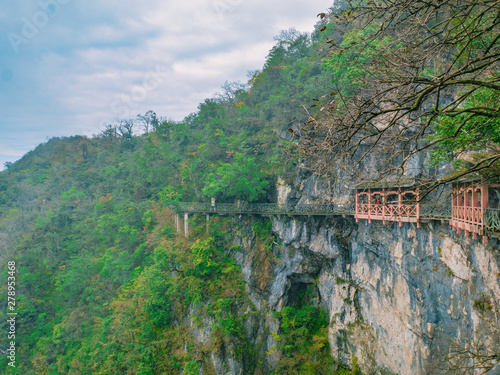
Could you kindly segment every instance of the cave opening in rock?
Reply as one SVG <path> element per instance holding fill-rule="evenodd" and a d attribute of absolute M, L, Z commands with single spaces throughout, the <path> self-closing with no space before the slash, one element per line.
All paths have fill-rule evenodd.
<path fill-rule="evenodd" d="M 287 292 L 286 306 L 291 306 L 299 309 L 306 305 L 310 305 L 312 300 L 313 301 L 317 300 L 318 294 L 317 288 L 311 283 L 304 282 L 298 281 L 300 282 L 292 282 L 290 287 Z"/>

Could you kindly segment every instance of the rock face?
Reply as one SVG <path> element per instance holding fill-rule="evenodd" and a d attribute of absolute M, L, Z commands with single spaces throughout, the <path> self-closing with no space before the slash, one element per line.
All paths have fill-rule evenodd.
<path fill-rule="evenodd" d="M 273 228 L 285 245 L 284 252 L 288 246 L 298 250 L 297 256 L 279 271 L 272 288 L 270 303 L 275 302 L 277 309 L 291 287 L 290 280 L 305 280 L 315 275 L 305 271 L 312 268 L 319 276 L 318 287 L 322 303 L 329 312 L 332 325 L 330 341 L 332 347 L 347 361 L 354 352 L 363 363 L 373 367 L 367 371 L 385 369 L 398 374 L 423 374 L 433 341 L 439 330 L 448 337 L 465 337 L 474 338 L 477 315 L 473 303 L 485 294 L 495 301 L 500 301 L 499 274 L 499 261 L 497 251 L 473 241 L 465 242 L 460 238 L 452 238 L 446 225 L 436 224 L 431 228 L 416 229 L 412 224 L 406 224 L 400 228 L 397 224 L 384 226 L 378 223 L 356 225 L 353 221 L 336 218 L 317 221 L 284 223 L 275 219 Z M 348 325 L 356 322 L 359 314 L 365 324 L 372 328 L 369 336 L 364 339 L 358 330 L 349 330 Z M 339 347 L 337 337 L 347 333 L 349 337 L 347 346 Z M 311 267 L 311 263 L 320 264 L 319 268 Z"/>
<path fill-rule="evenodd" d="M 273 248 L 273 259 L 261 259 L 249 226 L 242 225 L 239 231 L 234 233 L 234 244 L 240 246 L 235 257 L 242 267 L 250 300 L 261 313 L 259 321 L 249 323 L 248 333 L 251 340 L 257 343 L 261 353 L 270 353 L 276 342 L 271 333 L 278 331 L 279 323 L 272 314 L 290 303 L 297 291 L 313 284 L 317 289 L 318 302 L 327 310 L 330 322 L 328 337 L 333 357 L 349 364 L 352 356 L 356 356 L 364 373 L 426 374 L 433 373 L 430 366 L 449 352 L 449 342 L 470 343 L 479 340 L 495 342 L 484 314 L 497 314 L 500 300 L 500 260 L 497 240 L 491 240 L 489 245 L 454 234 L 446 223 L 431 221 L 418 230 L 414 224 L 406 223 L 400 228 L 396 223 L 384 225 L 380 222 L 355 222 L 353 217 L 309 217 L 299 216 L 292 218 L 282 216 L 272 218 L 272 228 L 276 238 Z M 286 187 L 281 181 L 280 200 L 305 203 L 321 196 L 322 189 L 315 180 L 302 181 L 299 188 Z M 275 360 L 272 354 L 265 359 L 271 369 Z M 338 199 L 348 200 L 348 194 Z"/>

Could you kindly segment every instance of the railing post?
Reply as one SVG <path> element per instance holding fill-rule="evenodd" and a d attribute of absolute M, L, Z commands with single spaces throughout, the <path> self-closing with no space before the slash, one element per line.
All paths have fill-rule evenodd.
<path fill-rule="evenodd" d="M 473 217 L 475 222 L 477 221 L 476 218 L 477 217 L 481 214 L 479 204 L 477 191 L 477 187 L 473 187 L 472 192 L 472 199 L 471 206 L 472 204 Z M 477 234 L 475 230 L 472 235 L 472 239 L 475 240 L 477 239 Z M 483 226 L 484 224 L 484 216 L 483 218 Z"/>
<path fill-rule="evenodd" d="M 398 191 L 398 217 L 399 227 L 402 227 L 401 215 L 402 211 L 402 195 L 401 188 L 399 188 Z"/>
<path fill-rule="evenodd" d="M 489 187 L 487 183 L 483 182 L 481 185 L 481 210 L 480 214 L 481 220 L 481 231 L 483 235 L 483 244 L 488 244 L 488 238 L 485 233 L 484 224 L 484 213 L 485 209 L 487 209 L 489 205 Z"/>
<path fill-rule="evenodd" d="M 383 188 L 382 193 L 382 209 L 383 225 L 387 224 L 386 223 L 385 216 L 386 218 L 386 207 L 387 203 L 386 188 Z"/>
<path fill-rule="evenodd" d="M 180 218 L 178 213 L 175 213 L 175 221 L 176 231 L 179 232 L 180 232 Z"/>
<path fill-rule="evenodd" d="M 184 214 L 184 233 L 186 238 L 190 237 L 189 236 L 189 228 L 188 221 L 189 215 L 186 211 Z"/>
<path fill-rule="evenodd" d="M 474 220 L 473 215 L 471 218 L 472 211 L 470 207 L 471 206 L 469 196 L 469 191 L 470 187 L 465 186 L 464 189 L 464 234 L 466 238 L 469 236 L 469 230 L 472 225 L 474 225 Z"/>
<path fill-rule="evenodd" d="M 369 189 L 368 192 L 368 211 L 368 223 L 371 223 L 371 215 L 372 205 L 372 200 L 371 189 Z"/>
<path fill-rule="evenodd" d="M 355 219 L 356 223 L 359 222 L 358 216 L 359 210 L 359 193 L 357 188 L 355 191 Z"/>
<path fill-rule="evenodd" d="M 416 197 L 417 201 L 416 208 L 416 212 L 417 228 L 420 228 L 420 220 L 421 208 L 420 195 L 420 191 L 417 187 L 416 192 Z"/>

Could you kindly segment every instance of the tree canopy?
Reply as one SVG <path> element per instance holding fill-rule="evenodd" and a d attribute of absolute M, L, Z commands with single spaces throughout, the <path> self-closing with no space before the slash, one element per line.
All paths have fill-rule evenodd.
<path fill-rule="evenodd" d="M 122 119 L 107 125 L 94 137 L 77 136 L 50 139 L 0 173 L 0 246 L 4 259 L 15 259 L 19 271 L 16 282 L 17 324 L 16 340 L 20 354 L 15 368 L 9 366 L 6 356 L 0 357 L 0 372 L 7 374 L 140 374 L 169 373 L 197 374 L 201 366 L 210 366 L 207 353 L 233 349 L 247 374 L 262 370 L 243 326 L 249 315 L 240 311 L 249 298 L 245 297 L 242 270 L 228 254 L 234 250 L 227 219 L 212 218 L 210 234 L 192 217 L 190 240 L 175 235 L 173 216 L 164 206 L 168 202 L 183 200 L 230 202 L 237 200 L 268 202 L 272 199 L 277 176 L 293 170 L 281 148 L 289 126 L 306 119 L 301 106 L 309 104 L 328 80 L 318 58 L 315 44 L 308 35 L 289 30 L 281 34 L 262 69 L 252 73 L 248 84 L 226 83 L 220 93 L 203 101 L 195 112 L 180 121 L 166 119 L 151 111 L 132 119 Z M 210 349 L 200 345 L 190 335 L 186 320 L 192 308 L 198 309 L 194 319 L 209 317 L 214 320 Z M 262 261 L 271 262 L 272 252 L 268 248 L 274 239 L 269 223 L 255 228 L 258 248 L 262 248 Z M 0 329 L 8 331 L 6 311 L 0 311 Z M 325 340 L 322 355 L 329 357 L 328 346 Z M 6 282 L 0 289 L 7 294 Z M 308 346 L 314 345 L 308 335 Z"/>
<path fill-rule="evenodd" d="M 301 133 L 296 133 L 301 139 L 299 146 L 305 155 L 313 157 L 312 169 L 321 174 L 330 175 L 352 170 L 353 165 L 361 166 L 369 158 L 378 158 L 378 169 L 369 173 L 358 168 L 358 179 L 369 181 L 403 175 L 410 159 L 419 152 L 430 153 L 430 162 L 436 164 L 455 161 L 454 173 L 439 177 L 434 186 L 471 173 L 481 172 L 484 177 L 491 178 L 498 169 L 500 157 L 499 129 L 500 109 L 500 2 L 492 0 L 443 0 L 430 2 L 422 0 L 378 0 L 374 1 L 346 1 L 330 14 L 321 16 L 336 23 L 335 33 L 326 42 L 329 52 L 322 64 L 332 72 L 333 92 L 324 94 L 318 104 L 325 114 L 320 116 L 312 115 Z M 426 176 L 418 176 L 423 179 L 434 180 L 436 176 L 430 167 Z M 331 28 L 324 26 L 323 33 L 332 33 Z"/>

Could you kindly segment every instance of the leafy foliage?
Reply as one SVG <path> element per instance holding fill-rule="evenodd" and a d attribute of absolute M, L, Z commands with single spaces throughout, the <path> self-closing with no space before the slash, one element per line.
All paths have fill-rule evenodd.
<path fill-rule="evenodd" d="M 499 99 L 500 91 L 498 71 L 500 60 L 500 7 L 498 1 L 451 0 L 434 3 L 420 0 L 383 1 L 344 1 L 323 18 L 335 21 L 336 27 L 326 25 L 320 29 L 328 36 L 325 46 L 330 52 L 322 63 L 332 74 L 332 83 L 338 87 L 334 92 L 324 91 L 316 105 L 322 109 L 323 115 L 311 113 L 303 128 L 294 134 L 300 141 L 296 145 L 308 160 L 307 167 L 317 173 L 335 178 L 340 187 L 345 176 L 369 183 L 385 180 L 396 180 L 404 176 L 413 160 L 430 151 L 434 165 L 456 160 L 454 172 L 440 176 L 435 168 L 424 169 L 419 176 L 422 188 L 434 188 L 469 174 L 489 179 L 498 175 L 500 156 L 498 139 Z M 368 167 L 370 159 L 378 159 L 374 168 Z"/>
<path fill-rule="evenodd" d="M 320 33 L 315 32 L 313 38 L 290 29 L 280 35 L 262 70 L 253 73 L 248 85 L 226 84 L 220 94 L 200 104 L 197 111 L 179 122 L 162 119 L 151 110 L 135 119 L 125 119 L 106 126 L 100 134 L 92 137 L 77 136 L 49 139 L 0 174 L 0 242 L 6 258 L 15 260 L 18 267 L 17 303 L 18 307 L 16 342 L 20 344 L 17 368 L 8 367 L 5 356 L 0 357 L 0 372 L 8 374 L 119 374 L 196 373 L 201 368 L 209 368 L 209 352 L 232 352 L 243 365 L 246 374 L 263 368 L 257 348 L 248 339 L 244 323 L 255 312 L 246 296 L 241 269 L 227 253 L 232 246 L 229 224 L 221 219 L 211 221 L 211 232 L 207 235 L 193 220 L 192 243 L 175 235 L 170 211 L 164 208 L 166 203 L 184 200 L 207 200 L 214 196 L 220 201 L 242 200 L 251 201 L 268 201 L 277 175 L 293 169 L 296 158 L 283 150 L 290 137 L 289 130 L 308 117 L 303 109 L 330 84 L 327 70 L 318 57 Z M 300 336 L 308 346 L 324 328 L 312 325 L 306 314 L 318 317 L 316 309 L 300 309 L 282 316 L 289 325 L 295 313 L 303 330 Z M 266 278 L 272 269 L 272 232 L 268 224 L 258 223 L 254 228 L 263 249 L 262 264 Z M 210 347 L 202 346 L 191 337 L 189 319 L 191 313 L 195 324 L 204 325 L 204 320 L 213 322 Z M 0 327 L 5 330 L 6 314 L 0 311 Z M 290 338 L 295 337 L 292 330 L 284 329 Z"/>
<path fill-rule="evenodd" d="M 239 153 L 235 153 L 233 163 L 228 163 L 220 162 L 213 173 L 210 173 L 207 177 L 205 186 L 202 191 L 207 196 L 226 196 L 251 202 L 256 200 L 265 193 L 270 184 L 265 178 L 264 172 L 260 169 L 255 157 L 249 156 L 245 156 Z"/>
<path fill-rule="evenodd" d="M 300 300 L 299 304 L 295 306 L 286 306 L 279 313 L 274 314 L 281 320 L 280 331 L 276 338 L 278 342 L 278 348 L 281 354 L 278 369 L 278 374 L 332 374 L 335 363 L 329 353 L 329 345 L 327 335 L 327 331 L 328 321 L 324 310 L 311 304 L 310 300 L 310 294 L 306 293 Z"/>
<path fill-rule="evenodd" d="M 441 146 L 433 152 L 434 160 L 438 162 L 447 162 L 453 159 L 456 163 L 458 168 L 466 166 L 467 161 L 477 160 L 497 151 L 500 143 L 500 118 L 493 113 L 491 115 L 488 111 L 472 116 L 466 112 L 467 109 L 476 108 L 496 108 L 500 106 L 500 95 L 496 92 L 488 88 L 482 88 L 469 95 L 463 104 L 463 111 L 452 117 L 443 117 L 441 121 L 436 124 L 435 133 L 428 137 L 431 142 L 437 140 Z M 473 157 L 467 160 L 467 154 L 475 153 Z"/>

